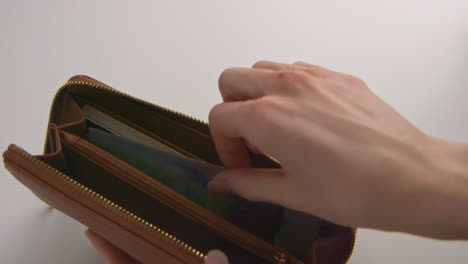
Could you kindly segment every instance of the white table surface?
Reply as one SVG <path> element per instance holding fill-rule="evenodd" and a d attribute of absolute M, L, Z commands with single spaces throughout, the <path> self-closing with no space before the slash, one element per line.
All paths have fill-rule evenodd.
<path fill-rule="evenodd" d="M 220 1 L 18 1 L 0 1 L 0 103 L 1 127 L 0 150 L 13 142 L 36 154 L 41 153 L 50 103 L 57 87 L 73 74 L 88 74 L 138 97 L 205 119 L 210 108 L 221 100 L 217 90 L 217 77 L 223 69 L 232 66 L 251 66 L 256 60 L 265 59 L 289 62 L 302 60 L 358 75 L 379 95 L 419 127 L 433 135 L 468 143 L 468 1 L 309 1 L 258 1 L 254 0 Z M 33 263 L 40 264 L 69 263 L 102 263 L 82 234 L 85 227 L 41 202 L 2 168 L 0 172 L 0 200 L 2 204 L 0 223 L 0 263 Z M 401 234 L 360 229 L 354 255 L 350 263 L 468 263 L 468 242 L 443 242 Z"/>

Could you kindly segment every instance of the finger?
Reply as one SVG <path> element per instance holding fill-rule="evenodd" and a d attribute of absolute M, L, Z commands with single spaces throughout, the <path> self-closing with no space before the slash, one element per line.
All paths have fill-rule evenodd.
<path fill-rule="evenodd" d="M 219 76 L 219 88 L 224 101 L 226 102 L 250 100 L 259 98 L 274 92 L 274 89 L 278 87 L 278 81 L 276 83 L 275 72 L 267 69 L 232 68 L 231 68 L 228 68 Z"/>
<path fill-rule="evenodd" d="M 243 117 L 248 116 L 246 109 L 248 102 L 232 102 L 217 105 L 210 111 L 209 118 L 209 123 L 210 131 L 218 153 L 225 167 L 230 168 L 241 168 L 250 167 L 250 162 L 246 147 L 245 138 L 249 132 L 245 128 L 245 123 L 249 122 L 248 120 L 240 121 Z"/>
<path fill-rule="evenodd" d="M 209 184 L 209 188 L 214 191 L 226 193 L 233 193 L 251 201 L 259 201 L 277 203 L 278 197 L 284 197 L 289 194 L 284 193 L 286 181 L 285 175 L 281 169 L 267 169 L 246 168 L 242 169 L 230 169 L 222 172 L 215 176 Z"/>
<path fill-rule="evenodd" d="M 206 264 L 229 264 L 228 258 L 227 257 L 222 251 L 218 250 L 212 250 L 210 251 L 209 251 L 204 262 Z"/>
<path fill-rule="evenodd" d="M 260 99 L 247 101 L 222 103 L 217 105 L 210 111 L 209 120 L 210 131 L 218 153 L 224 165 L 228 168 L 245 168 L 250 167 L 250 161 L 246 149 L 246 145 L 253 149 L 258 153 L 264 153 L 278 159 L 284 158 L 277 146 L 282 144 L 277 139 L 288 137 L 287 131 L 281 123 L 281 120 L 286 120 L 290 118 L 286 113 L 286 116 L 280 108 L 286 108 L 279 102 L 271 97 L 264 97 Z"/>
<path fill-rule="evenodd" d="M 97 234 L 90 230 L 86 230 L 85 234 L 97 251 L 101 254 L 104 259 L 105 263 L 110 264 L 137 264 L 137 262 L 135 261 L 127 254 Z"/>

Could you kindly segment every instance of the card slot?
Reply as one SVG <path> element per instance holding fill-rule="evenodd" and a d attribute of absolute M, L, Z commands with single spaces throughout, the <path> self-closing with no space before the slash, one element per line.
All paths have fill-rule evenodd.
<path fill-rule="evenodd" d="M 181 150 L 187 154 L 221 166 L 221 163 L 216 153 L 214 145 L 210 140 L 209 135 L 197 130 L 167 116 L 167 113 L 161 113 L 120 97 L 116 97 L 111 100 L 119 100 L 108 105 L 108 100 L 102 101 L 102 97 L 95 94 L 89 96 L 83 95 L 84 90 L 73 91 L 72 96 L 77 100 L 81 107 L 87 104 L 97 108 L 111 115 L 121 121 L 128 124 L 133 127 L 138 129 L 146 134 L 155 138 L 162 142 L 166 142 L 176 149 Z M 105 97 L 114 97 L 115 95 L 108 93 Z"/>
<path fill-rule="evenodd" d="M 126 137 L 143 144 L 165 149 L 194 159 L 201 160 L 200 158 L 182 148 L 147 130 L 123 118 L 96 105 L 82 104 L 82 109 L 89 123 L 93 126 L 104 131 Z M 162 124 L 156 118 L 154 122 Z"/>

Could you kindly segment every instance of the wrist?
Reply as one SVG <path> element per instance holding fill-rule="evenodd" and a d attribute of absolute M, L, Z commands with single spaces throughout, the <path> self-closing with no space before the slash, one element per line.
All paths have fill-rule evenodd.
<path fill-rule="evenodd" d="M 462 143 L 449 141 L 433 137 L 429 137 L 426 152 L 427 163 L 425 165 L 429 168 L 426 183 L 428 188 L 424 188 L 423 200 L 420 206 L 422 213 L 419 218 L 420 220 L 420 227 L 424 229 L 424 235 L 442 239 L 468 239 L 468 146 Z"/>

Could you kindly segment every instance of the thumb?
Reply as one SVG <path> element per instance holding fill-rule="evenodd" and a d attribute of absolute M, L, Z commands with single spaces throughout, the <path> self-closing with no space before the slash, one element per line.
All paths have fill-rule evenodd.
<path fill-rule="evenodd" d="M 228 169 L 223 171 L 214 177 L 208 186 L 210 190 L 218 192 L 229 193 L 234 193 L 248 200 L 252 201 L 275 202 L 276 198 L 280 196 L 284 189 L 285 178 L 282 170 L 278 169 L 241 168 L 239 169 Z"/>
<path fill-rule="evenodd" d="M 204 262 L 204 264 L 229 264 L 228 258 L 227 257 L 222 251 L 218 250 L 212 250 L 210 251 L 209 251 Z"/>

